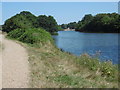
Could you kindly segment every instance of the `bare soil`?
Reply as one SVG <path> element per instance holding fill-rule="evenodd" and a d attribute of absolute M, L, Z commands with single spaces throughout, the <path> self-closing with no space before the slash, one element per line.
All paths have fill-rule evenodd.
<path fill-rule="evenodd" d="M 4 35 L 1 35 L 2 38 L 1 41 L 3 45 L 2 55 L 0 53 L 0 56 L 2 56 L 2 64 L 1 63 L 0 66 L 2 65 L 2 84 L 2 88 L 28 88 L 29 76 L 29 68 L 28 59 L 28 55 L 25 48 L 24 48 L 19 44 L 12 40 L 9 40 L 4 37 Z M 1 74 L 1 70 L 0 72 Z"/>

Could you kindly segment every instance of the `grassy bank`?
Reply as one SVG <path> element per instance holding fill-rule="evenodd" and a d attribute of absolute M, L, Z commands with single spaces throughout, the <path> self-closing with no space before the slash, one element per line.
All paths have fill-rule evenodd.
<path fill-rule="evenodd" d="M 118 88 L 118 71 L 117 66 L 111 64 L 113 63 L 109 62 L 99 62 L 99 60 L 95 58 L 91 58 L 89 55 L 85 54 L 84 54 L 79 57 L 73 55 L 65 52 L 63 52 L 57 48 L 55 46 L 51 37 L 48 33 L 44 32 L 42 32 L 42 35 L 44 35 L 44 36 L 40 36 L 41 34 L 35 34 L 36 32 L 29 33 L 25 31 L 20 35 L 16 39 L 25 43 L 21 44 L 27 49 L 29 56 L 30 74 L 30 80 L 29 84 L 30 88 Z M 16 35 L 16 31 L 14 31 L 10 33 L 7 35 L 11 38 L 15 38 L 12 36 Z M 28 36 L 26 35 L 30 35 L 29 39 L 27 39 L 27 42 L 23 40 L 24 36 Z M 34 44 L 30 41 L 35 40 Z M 34 39 L 35 35 L 37 38 L 38 39 Z M 46 35 L 48 36 L 46 39 Z M 40 32 L 38 33 L 41 33 L 41 29 Z"/>
<path fill-rule="evenodd" d="M 90 88 L 88 87 L 94 88 L 92 87 L 101 88 L 117 87 L 118 83 L 117 76 L 118 78 L 117 69 L 115 65 L 114 67 L 111 63 L 111 62 L 100 63 L 97 59 L 94 59 L 85 54 L 84 54 L 79 57 L 63 52 L 56 48 L 52 45 L 50 44 L 46 44 L 46 45 L 41 47 L 41 48 L 30 47 L 26 47 L 29 53 L 29 59 L 31 70 L 31 79 L 30 86 L 33 87 L 52 88 L 56 87 L 57 88 L 68 88 L 66 87 L 73 88 Z"/>

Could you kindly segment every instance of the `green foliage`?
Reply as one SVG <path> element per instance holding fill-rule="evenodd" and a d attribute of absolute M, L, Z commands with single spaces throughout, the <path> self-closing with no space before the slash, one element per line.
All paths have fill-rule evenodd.
<path fill-rule="evenodd" d="M 65 29 L 70 28 L 70 29 L 74 29 L 78 30 L 86 24 L 90 22 L 93 18 L 94 17 L 90 14 L 86 15 L 85 16 L 82 20 L 77 23 L 75 22 L 71 22 L 67 24 L 63 24 L 62 23 L 61 28 Z"/>
<path fill-rule="evenodd" d="M 105 62 L 100 62 L 97 58 L 93 58 L 86 54 L 84 54 L 80 56 L 80 59 L 76 59 L 76 63 L 79 65 L 82 65 L 89 68 L 89 69 L 93 71 L 97 71 L 101 72 L 101 76 L 106 77 L 106 79 L 110 80 L 109 81 L 113 80 L 111 81 L 115 81 L 119 78 L 117 77 L 118 73 L 118 66 L 117 65 L 113 65 L 111 61 Z"/>
<path fill-rule="evenodd" d="M 56 32 L 57 32 L 58 28 L 57 22 L 56 21 L 52 16 L 48 16 L 48 17 L 45 15 L 42 15 L 38 16 L 37 20 L 38 24 L 38 27 L 42 27 L 47 30 L 47 31 L 51 33 Z"/>
<path fill-rule="evenodd" d="M 59 82 L 63 82 L 67 84 L 71 85 L 72 81 L 71 77 L 70 77 L 67 75 L 59 75 L 58 77 L 54 79 L 55 81 Z"/>
<path fill-rule="evenodd" d="M 9 37 L 13 38 L 26 43 L 31 44 L 36 44 L 37 45 L 44 44 L 49 41 L 52 42 L 52 39 L 50 34 L 43 29 L 41 28 L 32 28 L 30 29 L 17 29 L 10 32 L 8 34 Z"/>
<path fill-rule="evenodd" d="M 20 36 L 25 33 L 26 30 L 24 29 L 16 29 L 8 33 L 8 36 L 15 39 L 19 39 Z"/>
<path fill-rule="evenodd" d="M 68 28 L 67 24 L 62 24 L 61 27 L 63 29 L 67 29 Z"/>
<path fill-rule="evenodd" d="M 84 54 L 80 56 L 80 58 L 81 60 L 78 59 L 77 61 L 79 65 L 82 65 L 86 66 L 91 70 L 96 71 L 100 65 L 99 61 L 97 61 L 99 60 L 95 58 L 91 58 L 88 54 Z"/>
<path fill-rule="evenodd" d="M 88 15 L 85 15 L 81 21 L 79 21 L 77 26 L 76 29 L 76 30 L 80 31 L 78 30 L 82 31 L 81 28 L 82 28 L 90 22 L 93 18 L 94 17 L 90 14 L 86 14 Z"/>
<path fill-rule="evenodd" d="M 89 32 L 95 32 L 110 33 L 119 33 L 120 31 L 120 15 L 116 13 L 108 14 L 110 13 L 106 14 L 97 14 L 97 15 L 93 17 L 94 16 L 88 15 L 86 16 L 85 14 L 85 16 L 82 20 L 78 22 L 78 27 L 77 25 L 76 31 Z"/>
<path fill-rule="evenodd" d="M 90 22 L 93 18 L 94 17 L 90 14 L 86 14 L 88 15 L 85 15 L 83 19 L 81 20 L 86 23 Z"/>
<path fill-rule="evenodd" d="M 76 29 L 77 25 L 77 23 L 76 22 L 72 22 L 68 24 L 67 27 L 71 29 Z"/>
<path fill-rule="evenodd" d="M 114 70 L 116 68 L 117 69 L 117 67 L 113 66 L 112 65 L 110 62 L 105 63 L 107 62 L 103 63 L 103 65 L 101 67 L 102 76 L 113 77 L 111 78 L 116 78 L 115 74 L 119 74 L 115 71 L 117 70 Z"/>
<path fill-rule="evenodd" d="M 58 31 L 59 30 L 70 28 L 71 29 L 76 29 L 76 31 L 87 32 L 102 32 L 109 33 L 107 32 L 113 33 L 111 32 L 115 33 L 119 33 L 120 31 L 120 15 L 116 13 L 109 14 L 111 13 L 105 14 L 98 14 L 95 16 L 90 15 L 92 14 L 85 15 L 82 20 L 77 23 L 76 22 L 72 22 L 67 24 L 63 24 L 59 26 L 56 21 L 52 16 L 41 15 L 37 17 L 31 13 L 27 11 L 25 11 L 21 12 L 22 13 L 16 15 L 5 21 L 5 24 L 3 26 L 3 31 L 7 32 L 11 32 L 9 31 L 19 28 L 23 29 L 32 28 L 38 28 L 42 27 L 43 28 L 47 31 L 51 33 L 51 34 Z"/>
<path fill-rule="evenodd" d="M 5 21 L 5 24 L 3 26 L 3 31 L 8 32 L 12 31 L 12 30 L 20 28 L 21 29 L 36 28 L 41 28 L 41 27 L 45 29 L 47 31 L 51 33 L 56 32 L 57 32 L 59 28 L 58 27 L 56 20 L 51 16 L 48 16 L 48 17 L 44 15 L 41 15 L 37 17 L 31 13 L 27 11 L 25 11 L 21 12 L 21 13 L 16 15 Z"/>
<path fill-rule="evenodd" d="M 25 11 L 21 12 L 21 13 L 16 15 L 5 21 L 5 24 L 3 26 L 3 31 L 7 32 L 11 32 L 9 31 L 19 28 L 23 29 L 27 28 L 31 28 L 35 27 L 36 22 L 36 18 L 38 18 L 29 12 Z"/>
<path fill-rule="evenodd" d="M 72 22 L 67 24 L 62 24 L 61 27 L 63 29 L 67 29 L 68 28 L 72 29 L 76 29 L 77 25 L 77 23 L 76 22 Z"/>
<path fill-rule="evenodd" d="M 58 31 L 62 31 L 63 29 L 60 24 L 59 26 L 58 24 Z"/>

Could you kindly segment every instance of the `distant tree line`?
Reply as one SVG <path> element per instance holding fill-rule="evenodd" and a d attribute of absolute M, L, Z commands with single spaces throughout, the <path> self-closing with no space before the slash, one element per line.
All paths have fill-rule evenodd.
<path fill-rule="evenodd" d="M 77 23 L 75 22 L 70 22 L 72 23 L 64 24 L 60 25 L 62 29 L 67 29 L 67 28 L 71 29 L 75 29 L 77 27 Z"/>
<path fill-rule="evenodd" d="M 43 15 L 38 16 L 38 17 L 27 11 L 24 11 L 20 12 L 20 14 L 17 14 L 9 19 L 5 21 L 4 25 L 2 26 L 2 30 L 6 32 L 9 32 L 16 29 L 21 29 L 36 28 L 41 28 L 41 27 L 45 29 L 47 31 L 51 33 L 57 32 L 60 28 L 57 23 L 53 16 L 49 16 Z"/>
<path fill-rule="evenodd" d="M 76 31 L 85 32 L 93 32 L 108 33 L 120 33 L 120 15 L 116 13 L 110 13 L 112 14 L 108 13 L 107 14 L 105 13 L 103 14 L 98 14 L 94 16 L 93 16 L 90 14 L 85 15 L 82 19 L 83 20 L 81 20 L 77 22 L 78 23 L 74 22 L 67 24 L 63 24 L 62 23 L 61 28 L 66 29 L 66 28 L 75 29 Z"/>

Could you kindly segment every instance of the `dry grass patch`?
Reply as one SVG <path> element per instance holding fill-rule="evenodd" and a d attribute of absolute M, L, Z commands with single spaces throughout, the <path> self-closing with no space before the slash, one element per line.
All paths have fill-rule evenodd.
<path fill-rule="evenodd" d="M 62 52 L 58 49 L 53 46 L 54 45 L 49 44 L 45 46 L 43 46 L 40 48 L 31 47 L 27 47 L 27 49 L 29 53 L 29 60 L 31 72 L 31 78 L 30 87 L 33 88 L 105 88 L 118 87 L 117 81 L 111 81 L 111 83 L 108 79 L 108 82 L 105 77 L 101 76 L 101 72 L 99 70 L 93 71 L 95 70 L 90 70 L 88 66 L 87 68 L 86 66 L 79 63 L 78 62 L 77 60 L 79 60 L 83 59 L 83 57 L 81 58 L 75 56 L 64 52 Z M 89 60 L 89 57 L 88 58 Z"/>

